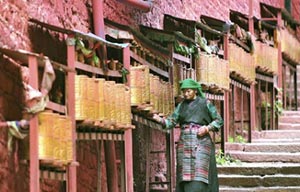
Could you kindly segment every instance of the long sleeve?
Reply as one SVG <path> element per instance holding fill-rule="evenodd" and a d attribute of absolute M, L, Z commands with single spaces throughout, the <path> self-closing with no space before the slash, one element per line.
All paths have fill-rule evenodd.
<path fill-rule="evenodd" d="M 167 129 L 171 129 L 175 127 L 178 122 L 179 118 L 179 110 L 181 105 L 181 104 L 182 103 L 178 104 L 173 113 L 173 114 L 168 117 L 164 120 L 164 128 Z"/>
<path fill-rule="evenodd" d="M 224 122 L 222 118 L 218 112 L 215 106 L 209 101 L 207 103 L 207 107 L 209 111 L 211 117 L 213 121 L 209 124 L 211 127 L 211 131 L 219 131 L 222 126 L 223 126 Z"/>

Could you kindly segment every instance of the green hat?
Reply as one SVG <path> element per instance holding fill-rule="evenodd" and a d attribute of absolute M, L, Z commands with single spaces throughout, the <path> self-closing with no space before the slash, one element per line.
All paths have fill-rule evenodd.
<path fill-rule="evenodd" d="M 197 89 L 197 93 L 198 91 L 197 95 L 203 98 L 205 98 L 204 93 L 202 91 L 201 85 L 197 82 L 195 80 L 188 78 L 190 79 L 186 79 L 180 82 L 180 87 L 181 91 L 183 89 L 189 89 L 187 88 L 193 89 Z"/>

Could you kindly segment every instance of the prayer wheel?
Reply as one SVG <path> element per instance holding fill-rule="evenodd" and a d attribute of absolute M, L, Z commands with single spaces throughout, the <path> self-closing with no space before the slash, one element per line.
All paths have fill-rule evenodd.
<path fill-rule="evenodd" d="M 127 87 L 125 89 L 125 98 L 124 96 L 125 104 L 125 116 L 124 123 L 130 125 L 131 123 L 131 100 L 130 89 L 131 88 Z"/>
<path fill-rule="evenodd" d="M 200 54 L 200 56 L 196 63 L 196 79 L 197 81 L 205 84 L 208 83 L 208 56 L 205 54 Z"/>
<path fill-rule="evenodd" d="M 215 84 L 216 82 L 216 74 L 215 76 L 216 68 L 216 56 L 210 56 L 212 55 L 208 56 L 208 69 L 207 67 L 208 73 L 208 84 Z"/>
<path fill-rule="evenodd" d="M 103 121 L 105 116 L 104 113 L 105 109 L 104 108 L 104 86 L 105 80 L 100 78 L 97 78 L 95 81 L 97 89 L 96 93 L 97 97 L 96 104 L 96 113 L 95 111 L 96 116 L 96 120 Z"/>
<path fill-rule="evenodd" d="M 63 151 L 62 147 L 64 143 L 62 141 L 62 131 L 64 128 L 64 118 L 61 116 L 59 116 L 56 120 L 56 125 L 57 125 L 53 131 L 53 145 L 52 143 L 53 149 L 53 157 L 58 161 L 62 161 Z"/>
<path fill-rule="evenodd" d="M 163 113 L 164 111 L 164 92 L 165 86 L 164 81 L 160 80 L 159 81 L 158 87 L 157 92 L 158 90 L 157 95 L 158 93 L 157 97 L 158 101 L 157 108 L 159 112 Z"/>
<path fill-rule="evenodd" d="M 78 120 L 83 120 L 87 118 L 88 117 L 86 113 L 88 109 L 87 98 L 87 83 L 88 77 L 83 75 L 78 75 L 76 76 L 75 77 L 75 119 Z"/>
<path fill-rule="evenodd" d="M 52 146 L 54 136 L 53 129 L 57 128 L 56 127 L 56 123 L 55 122 L 57 118 L 58 115 L 55 114 L 49 111 L 45 111 L 40 113 L 39 113 L 38 117 L 39 125 L 38 148 L 38 153 L 39 159 L 53 159 Z"/>
<path fill-rule="evenodd" d="M 125 110 L 125 104 L 123 98 L 124 100 L 125 94 L 125 85 L 123 84 L 118 83 L 116 84 L 115 85 L 115 103 L 115 117 L 116 123 L 121 123 L 122 121 L 122 115 L 124 115 L 123 113 Z"/>
<path fill-rule="evenodd" d="M 142 69 L 141 71 L 141 67 L 137 66 L 135 67 L 131 67 L 130 70 L 130 80 L 131 98 L 131 105 L 135 106 L 141 104 L 142 104 L 143 100 L 143 95 L 142 95 L 144 80 L 144 73 Z"/>
<path fill-rule="evenodd" d="M 115 123 L 115 82 L 113 81 L 105 81 L 104 86 L 104 102 L 105 120 L 108 122 L 112 124 L 113 123 Z"/>
<path fill-rule="evenodd" d="M 61 121 L 62 126 L 60 130 L 61 133 L 59 134 L 61 135 L 60 142 L 62 144 L 61 149 L 60 158 L 64 163 L 71 162 L 69 161 L 73 159 L 70 159 L 68 157 L 68 153 L 73 153 L 72 148 L 68 148 L 68 146 L 71 141 L 72 144 L 72 123 L 70 118 L 65 116 L 63 116 L 61 117 L 62 121 L 62 123 Z M 69 151 L 67 150 L 71 150 L 71 152 Z"/>
<path fill-rule="evenodd" d="M 143 68 L 144 66 L 144 84 L 143 88 L 144 86 L 143 93 L 143 101 L 141 102 L 146 103 L 150 103 L 150 82 L 149 71 L 149 67 L 144 65 Z"/>
<path fill-rule="evenodd" d="M 174 63 L 173 68 L 173 83 L 174 87 L 173 88 L 175 89 L 173 89 L 175 96 L 178 96 L 179 94 L 179 89 L 180 91 L 179 86 L 179 82 L 178 84 L 179 80 L 179 74 L 180 76 L 179 65 L 176 63 Z"/>
<path fill-rule="evenodd" d="M 97 95 L 96 88 L 96 84 L 94 78 L 86 78 L 86 83 L 87 88 L 86 89 L 88 97 L 84 98 L 85 106 L 85 111 L 86 119 L 94 120 L 96 115 L 95 100 L 96 100 L 95 96 Z"/>
<path fill-rule="evenodd" d="M 150 97 L 152 98 L 151 103 L 152 104 L 154 109 L 157 110 L 159 110 L 159 85 L 160 85 L 158 76 L 153 75 L 152 78 L 152 80 L 150 82 L 150 91 L 152 96 Z"/>

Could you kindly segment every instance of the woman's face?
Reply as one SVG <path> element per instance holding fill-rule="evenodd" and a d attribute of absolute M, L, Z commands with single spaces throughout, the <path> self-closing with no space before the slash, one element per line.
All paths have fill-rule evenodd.
<path fill-rule="evenodd" d="M 186 88 L 188 89 L 182 89 L 183 95 L 186 100 L 191 100 L 195 99 L 197 95 L 196 96 L 197 92 L 195 89 Z"/>

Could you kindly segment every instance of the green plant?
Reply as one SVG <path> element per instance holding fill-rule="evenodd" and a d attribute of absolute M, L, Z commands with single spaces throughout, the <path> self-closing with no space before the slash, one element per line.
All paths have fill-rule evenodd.
<path fill-rule="evenodd" d="M 282 89 L 280 88 L 276 88 L 276 90 L 278 93 L 276 97 L 276 100 L 274 106 L 275 104 L 275 113 L 277 116 L 277 117 L 281 115 L 282 115 L 283 111 L 283 103 L 281 97 L 282 93 Z"/>
<path fill-rule="evenodd" d="M 224 153 L 220 148 L 219 150 L 216 154 L 216 163 L 219 165 L 227 165 L 233 163 L 241 163 L 240 160 L 234 159 L 229 155 L 228 154 L 224 154 Z"/>
<path fill-rule="evenodd" d="M 237 135 L 236 138 L 236 142 L 241 143 L 246 143 L 246 141 L 244 137 L 240 135 Z"/>
<path fill-rule="evenodd" d="M 231 143 L 236 143 L 234 142 L 241 143 L 246 143 L 246 141 L 244 137 L 240 135 L 237 135 L 235 138 L 231 137 L 229 137 L 228 142 Z"/>

